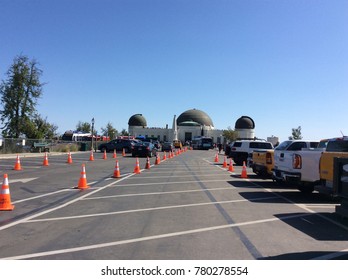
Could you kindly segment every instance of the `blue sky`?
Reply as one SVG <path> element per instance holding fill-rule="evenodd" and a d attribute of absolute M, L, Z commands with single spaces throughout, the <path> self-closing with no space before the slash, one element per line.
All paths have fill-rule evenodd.
<path fill-rule="evenodd" d="M 128 120 L 133 114 L 142 113 L 151 127 L 164 127 L 167 123 L 171 128 L 173 117 L 193 108 L 200 109 L 209 115 L 218 129 L 234 128 L 236 120 L 243 115 L 251 116 L 256 124 L 256 136 L 262 138 L 274 135 L 285 141 L 291 134 L 292 128 L 302 127 L 302 137 L 309 139 L 318 139 L 348 134 L 347 116 L 348 90 L 348 0 L 116 0 L 0 0 L 0 77 L 2 81 L 15 56 L 22 54 L 38 61 L 43 72 L 41 81 L 46 83 L 42 97 L 37 108 L 40 114 L 59 127 L 59 132 L 75 128 L 78 121 L 89 122 L 94 116 L 98 132 L 110 121 L 118 131 L 128 128 Z"/>

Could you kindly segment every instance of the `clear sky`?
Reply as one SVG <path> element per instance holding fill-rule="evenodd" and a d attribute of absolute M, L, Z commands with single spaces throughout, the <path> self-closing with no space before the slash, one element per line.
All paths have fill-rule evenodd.
<path fill-rule="evenodd" d="M 22 54 L 38 61 L 43 72 L 41 81 L 45 83 L 43 96 L 39 101 L 38 112 L 50 122 L 56 124 L 59 132 L 76 128 L 78 121 L 89 122 L 94 116 L 98 132 L 110 121 L 117 130 L 128 129 L 128 120 L 133 114 L 142 113 L 150 127 L 172 127 L 173 116 L 193 108 L 200 109 L 209 115 L 217 129 L 234 128 L 236 120 L 243 115 L 251 116 L 256 123 L 255 132 L 259 138 L 275 135 L 282 141 L 290 137 L 292 128 L 302 127 L 302 136 L 307 139 L 318 139 L 348 134 L 348 0 L 49 0 L 0 0 L 0 76 L 1 80 L 17 55 Z"/>

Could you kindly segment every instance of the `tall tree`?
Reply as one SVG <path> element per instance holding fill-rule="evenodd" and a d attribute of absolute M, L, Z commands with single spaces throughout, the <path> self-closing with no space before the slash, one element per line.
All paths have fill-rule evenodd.
<path fill-rule="evenodd" d="M 111 138 L 109 139 L 114 139 L 116 136 L 118 132 L 113 126 L 110 122 L 108 122 L 105 128 L 101 128 L 102 134 L 104 136 L 108 136 Z"/>
<path fill-rule="evenodd" d="M 24 131 L 27 137 L 33 139 L 51 139 L 56 136 L 56 134 L 58 127 L 55 125 L 48 122 L 46 117 L 45 119 L 41 116 L 37 114 L 34 118 L 33 120 L 30 120 L 26 123 Z"/>
<path fill-rule="evenodd" d="M 226 139 L 227 140 L 231 142 L 235 140 L 236 140 L 237 136 L 238 136 L 236 131 L 234 130 L 229 126 L 226 131 L 225 129 L 223 132 L 223 135 Z"/>
<path fill-rule="evenodd" d="M 121 134 L 119 135 L 124 136 L 129 136 L 129 134 L 127 130 L 126 129 L 122 129 Z"/>
<path fill-rule="evenodd" d="M 302 139 L 301 128 L 301 126 L 297 127 L 299 128 L 293 128 L 292 131 L 292 136 L 289 136 L 289 140 L 297 140 Z"/>
<path fill-rule="evenodd" d="M 26 129 L 25 125 L 32 120 L 36 113 L 37 99 L 41 97 L 43 84 L 39 81 L 42 74 L 42 70 L 38 68 L 38 62 L 35 60 L 29 60 L 28 56 L 20 55 L 14 59 L 13 64 L 6 73 L 7 79 L 2 81 L 0 88 L 2 110 L 0 110 L 0 118 L 3 125 L 2 129 L 3 136 L 17 138 L 24 134 Z"/>
<path fill-rule="evenodd" d="M 87 122 L 85 122 L 79 121 L 77 125 L 76 124 L 76 129 L 77 131 L 81 131 L 86 132 L 86 133 L 91 132 L 91 124 Z M 94 133 L 96 133 L 95 130 Z"/>

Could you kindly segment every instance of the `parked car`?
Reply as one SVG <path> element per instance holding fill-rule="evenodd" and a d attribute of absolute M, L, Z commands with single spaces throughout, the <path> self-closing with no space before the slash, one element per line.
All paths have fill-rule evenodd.
<path fill-rule="evenodd" d="M 230 150 L 229 157 L 234 159 L 233 160 L 237 163 L 235 164 L 242 165 L 244 161 L 246 163 L 252 164 L 251 160 L 252 154 L 254 150 L 269 150 L 274 148 L 272 143 L 260 140 L 241 140 L 239 141 L 234 141 L 230 146 Z M 249 158 L 249 163 L 248 160 L 248 156 Z"/>
<path fill-rule="evenodd" d="M 164 142 L 162 145 L 162 151 L 166 151 L 169 152 L 174 150 L 174 146 L 173 143 L 169 142 Z"/>
<path fill-rule="evenodd" d="M 128 153 L 132 152 L 132 148 L 135 144 L 140 142 L 139 140 L 131 139 L 116 139 L 106 143 L 104 143 L 99 145 L 98 149 L 102 152 L 106 151 L 107 152 L 111 152 L 115 150 L 118 151 L 123 151 L 123 148 L 127 154 Z"/>
<path fill-rule="evenodd" d="M 162 146 L 160 142 L 161 141 L 156 140 L 158 141 L 152 141 L 152 142 L 155 146 L 158 151 L 160 151 Z"/>
<path fill-rule="evenodd" d="M 182 147 L 182 142 L 179 140 L 174 140 L 173 143 L 174 147 L 178 149 L 182 149 L 183 145 Z"/>
<path fill-rule="evenodd" d="M 137 156 L 152 157 L 157 154 L 157 149 L 153 143 L 149 142 L 140 142 L 133 145 L 132 150 L 131 152 L 133 157 Z"/>

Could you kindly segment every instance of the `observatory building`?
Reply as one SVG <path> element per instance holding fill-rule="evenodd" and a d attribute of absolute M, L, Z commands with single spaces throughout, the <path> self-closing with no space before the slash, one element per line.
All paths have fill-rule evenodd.
<path fill-rule="evenodd" d="M 190 141 L 199 136 L 212 137 L 214 143 L 223 143 L 223 129 L 216 129 L 210 116 L 201 110 L 195 109 L 191 109 L 184 112 L 177 117 L 174 115 L 172 126 L 170 128 L 167 124 L 165 128 L 151 127 L 148 126 L 146 118 L 141 114 L 136 114 L 130 117 L 128 124 L 128 129 L 129 135 L 137 137 L 139 136 L 152 137 L 156 138 L 160 141 L 166 142 L 167 141 L 180 140 L 183 142 Z M 254 139 L 254 134 L 255 122 L 249 117 L 243 116 L 238 119 L 235 125 L 235 129 L 238 133 L 238 139 Z"/>

